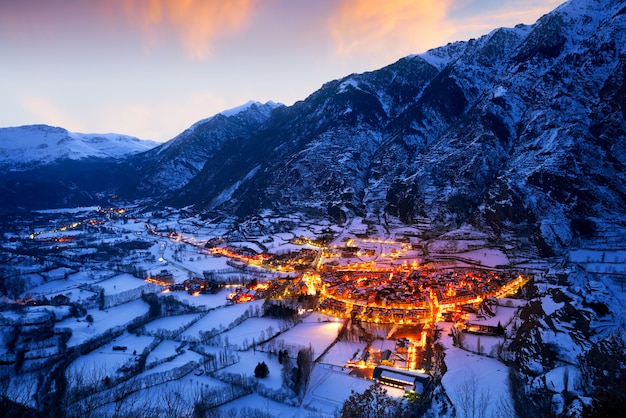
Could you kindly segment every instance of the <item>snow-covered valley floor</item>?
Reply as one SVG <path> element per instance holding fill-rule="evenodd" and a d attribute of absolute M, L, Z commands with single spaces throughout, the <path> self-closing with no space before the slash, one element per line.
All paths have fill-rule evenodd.
<path fill-rule="evenodd" d="M 39 213 L 35 219 L 17 220 L 2 237 L 3 285 L 0 316 L 2 397 L 37 412 L 51 399 L 63 406 L 66 416 L 163 416 L 163 411 L 189 417 L 196 411 L 218 411 L 225 416 L 260 411 L 269 416 L 336 416 L 353 392 L 364 393 L 374 382 L 354 374 L 348 364 L 376 345 L 394 352 L 395 342 L 386 339 L 395 332 L 390 325 L 372 344 L 341 332 L 352 325 L 343 319 L 326 316 L 288 300 L 272 302 L 296 307 L 294 316 L 266 315 L 269 298 L 233 304 L 228 299 L 237 286 L 301 273 L 242 266 L 225 257 L 212 256 L 203 248 L 215 239 L 229 239 L 237 245 L 278 254 L 301 249 L 316 249 L 313 239 L 332 231 L 335 246 L 363 237 L 362 219 L 342 226 L 290 216 L 291 231 L 273 231 L 264 224 L 261 233 L 231 236 L 228 222 L 206 225 L 194 218 L 152 217 L 147 229 L 146 214 L 121 214 L 95 209 Z M 626 272 L 626 250 L 614 244 L 571 251 L 565 263 L 521 256 L 508 247 L 489 247 L 484 235 L 466 229 L 426 242 L 399 227 L 377 241 L 362 240 L 359 263 L 384 263 L 410 264 L 423 255 L 412 248 L 428 246 L 431 254 L 440 256 L 440 269 L 473 265 L 498 269 L 520 259 L 518 267 L 534 274 L 533 291 L 522 292 L 515 298 L 501 299 L 488 311 L 465 312 L 466 320 L 477 326 L 504 328 L 500 336 L 461 332 L 440 317 L 434 325 L 432 373 L 436 387 L 429 409 L 431 416 L 466 416 L 480 409 L 485 416 L 515 416 L 516 400 L 511 375 L 526 369 L 525 390 L 545 388 L 553 412 L 559 414 L 592 402 L 585 384 L 592 382 L 584 361 L 593 344 L 615 335 L 623 336 L 624 286 L 620 279 Z M 143 279 L 161 275 L 180 285 L 195 277 L 205 277 L 225 285 L 213 294 L 175 290 Z M 524 342 L 549 347 L 551 354 L 519 345 L 521 330 L 528 328 Z M 401 401 L 405 391 L 387 386 L 388 395 Z M 267 367 L 267 377 L 255 377 L 255 368 L 263 362 Z M 344 258 L 329 253 L 325 262 L 346 263 Z"/>

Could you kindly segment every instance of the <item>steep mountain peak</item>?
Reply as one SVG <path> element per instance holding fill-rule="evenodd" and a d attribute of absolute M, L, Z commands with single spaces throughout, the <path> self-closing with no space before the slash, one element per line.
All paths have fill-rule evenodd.
<path fill-rule="evenodd" d="M 208 118 L 200 120 L 192 125 L 187 131 L 192 131 L 216 118 L 237 116 L 250 118 L 251 116 L 256 115 L 265 120 L 273 110 L 284 105 L 280 103 L 269 101 L 264 104 L 257 101 L 251 100 L 243 104 L 220 112 Z"/>
<path fill-rule="evenodd" d="M 257 101 L 251 100 L 241 105 L 219 112 L 219 114 L 226 116 L 233 116 L 250 109 L 261 111 L 270 111 L 276 108 L 285 105 L 271 101 L 268 101 L 264 104 Z"/>
<path fill-rule="evenodd" d="M 138 191 L 143 194 L 159 195 L 182 187 L 194 177 L 202 168 L 223 146 L 225 142 L 240 137 L 247 136 L 268 120 L 273 110 L 285 106 L 281 104 L 269 101 L 263 104 L 255 101 L 250 101 L 242 105 L 222 112 L 197 122 L 176 137 L 143 155 L 130 160 L 130 164 L 138 169 L 135 180 L 131 182 L 136 188 L 128 191 L 129 193 Z"/>

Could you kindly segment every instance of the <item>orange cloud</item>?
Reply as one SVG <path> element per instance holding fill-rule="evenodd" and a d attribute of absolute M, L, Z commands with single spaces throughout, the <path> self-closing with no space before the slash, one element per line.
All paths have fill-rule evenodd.
<path fill-rule="evenodd" d="M 138 28 L 142 32 L 144 44 L 148 49 L 152 49 L 165 37 L 173 32 L 189 56 L 195 58 L 204 58 L 209 55 L 216 40 L 222 36 L 233 34 L 242 28 L 249 20 L 252 8 L 256 0 L 111 0 L 110 9 L 114 12 L 122 12 L 132 27 Z"/>
<path fill-rule="evenodd" d="M 389 57 L 421 52 L 429 48 L 445 43 L 450 36 L 455 32 L 454 28 L 446 19 L 447 12 L 452 4 L 452 0 L 401 0 L 391 1 L 369 0 L 342 0 L 338 8 L 331 18 L 329 24 L 330 32 L 335 41 L 338 54 L 347 56 L 357 54 L 385 55 Z"/>

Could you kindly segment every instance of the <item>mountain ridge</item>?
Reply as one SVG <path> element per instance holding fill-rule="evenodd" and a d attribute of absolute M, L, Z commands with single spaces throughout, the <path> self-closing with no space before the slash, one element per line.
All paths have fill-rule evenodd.
<path fill-rule="evenodd" d="M 351 213 L 367 214 L 379 221 L 390 215 L 410 224 L 425 218 L 438 229 L 449 230 L 468 222 L 497 236 L 526 235 L 545 255 L 566 248 L 577 235 L 593 233 L 599 222 L 624 222 L 620 214 L 625 212 L 623 140 L 625 131 L 623 97 L 624 85 L 619 63 L 624 61 L 624 2 L 572 0 L 539 19 L 536 24 L 497 29 L 480 38 L 452 44 L 402 59 L 382 69 L 327 82 L 309 97 L 286 110 L 291 116 L 277 115 L 240 144 L 242 148 L 230 164 L 214 160 L 191 181 L 164 202 L 177 206 L 193 205 L 199 210 L 227 209 L 245 217 L 263 209 L 288 210 L 312 209 L 341 222 Z M 600 108 L 614 116 L 603 118 Z M 227 189 L 227 203 L 222 197 Z"/>
<path fill-rule="evenodd" d="M 88 134 L 71 132 L 63 128 L 40 124 L 14 127 L 0 128 L 0 168 L 20 169 L 34 165 L 44 165 L 61 159 L 78 160 L 86 158 L 122 158 L 132 154 L 149 150 L 157 145 L 155 141 L 143 140 L 131 136 L 113 133 L 97 134 Z"/>

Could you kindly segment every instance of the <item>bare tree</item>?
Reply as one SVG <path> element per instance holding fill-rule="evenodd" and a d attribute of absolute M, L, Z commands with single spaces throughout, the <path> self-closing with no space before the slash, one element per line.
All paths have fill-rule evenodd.
<path fill-rule="evenodd" d="M 29 411 L 34 411 L 36 406 L 33 398 L 36 393 L 38 385 L 38 376 L 35 372 L 31 374 L 23 374 L 15 376 L 5 375 L 0 378 L 0 409 L 2 416 L 18 416 L 25 414 Z"/>
<path fill-rule="evenodd" d="M 67 408 L 71 410 L 74 406 L 81 408 L 80 401 L 102 389 L 103 382 L 107 380 L 107 370 L 104 364 L 84 364 L 80 366 L 68 367 L 65 374 L 66 380 L 66 389 L 64 402 Z"/>
<path fill-rule="evenodd" d="M 152 406 L 151 404 L 152 398 L 138 395 L 137 393 L 133 393 L 134 390 L 132 385 L 127 380 L 117 385 L 113 390 L 111 395 L 114 404 L 111 416 L 116 418 L 127 417 L 130 415 L 136 417 L 149 417 Z"/>
<path fill-rule="evenodd" d="M 313 365 L 313 350 L 310 344 L 308 348 L 304 348 L 298 351 L 297 358 L 297 365 L 298 369 L 297 376 L 297 382 L 296 384 L 298 391 L 303 396 L 310 377 Z"/>
<path fill-rule="evenodd" d="M 163 407 L 162 414 L 163 417 L 167 417 L 176 418 L 186 416 L 190 416 L 192 412 L 193 403 L 183 398 L 182 394 L 185 389 L 180 384 L 178 388 L 163 387 L 160 394 L 160 398 Z"/>
<path fill-rule="evenodd" d="M 501 395 L 496 404 L 496 408 L 491 415 L 492 418 L 516 418 L 517 416 L 514 406 L 510 398 Z"/>
<path fill-rule="evenodd" d="M 456 339 L 457 343 L 460 348 L 464 348 L 465 335 L 463 332 L 457 331 L 455 335 L 456 335 Z"/>
<path fill-rule="evenodd" d="M 463 382 L 457 386 L 456 390 L 457 404 L 454 406 L 457 406 L 461 417 L 466 418 L 486 418 L 489 405 L 491 401 L 491 394 L 489 390 L 483 390 L 479 389 L 479 380 L 475 373 L 472 372 Z"/>

